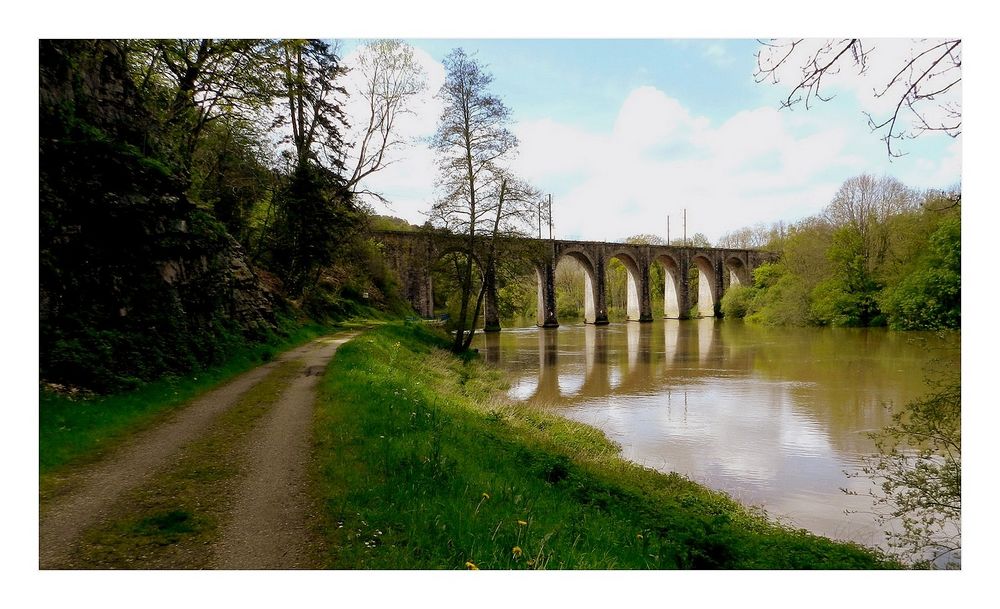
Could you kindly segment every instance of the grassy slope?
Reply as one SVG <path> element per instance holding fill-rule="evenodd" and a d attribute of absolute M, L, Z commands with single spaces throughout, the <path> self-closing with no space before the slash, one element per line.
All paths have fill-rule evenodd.
<path fill-rule="evenodd" d="M 463 361 L 443 351 L 444 339 L 423 326 L 391 324 L 342 346 L 325 375 L 317 413 L 315 482 L 325 508 L 324 534 L 328 542 L 328 566 L 339 568 L 787 568 L 892 568 L 866 549 L 775 526 L 729 499 L 674 474 L 666 475 L 623 461 L 618 450 L 598 430 L 526 407 L 507 404 L 493 398 L 504 384 L 501 373 L 476 361 Z"/>

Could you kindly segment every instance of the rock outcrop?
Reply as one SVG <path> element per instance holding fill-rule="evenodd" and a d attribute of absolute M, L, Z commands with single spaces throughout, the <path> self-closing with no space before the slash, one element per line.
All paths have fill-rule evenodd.
<path fill-rule="evenodd" d="M 155 122 L 141 103 L 118 45 L 110 41 L 44 41 L 40 41 L 40 323 L 41 373 L 44 380 L 105 391 L 119 389 L 169 373 L 180 373 L 222 359 L 235 345 L 260 338 L 275 328 L 275 296 L 264 288 L 240 246 L 211 215 L 185 198 L 186 180 L 175 171 L 169 148 L 161 144 Z"/>

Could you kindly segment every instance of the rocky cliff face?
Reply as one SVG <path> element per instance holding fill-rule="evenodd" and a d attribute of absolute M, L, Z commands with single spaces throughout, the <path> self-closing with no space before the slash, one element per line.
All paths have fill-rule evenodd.
<path fill-rule="evenodd" d="M 263 287 L 240 246 L 209 213 L 197 208 L 184 195 L 185 182 L 173 171 L 171 159 L 160 142 L 155 123 L 144 109 L 126 68 L 125 58 L 114 43 L 106 41 L 40 41 L 40 320 L 41 373 L 44 380 L 106 391 L 218 361 L 234 346 L 261 337 L 275 328 L 274 296 Z"/>

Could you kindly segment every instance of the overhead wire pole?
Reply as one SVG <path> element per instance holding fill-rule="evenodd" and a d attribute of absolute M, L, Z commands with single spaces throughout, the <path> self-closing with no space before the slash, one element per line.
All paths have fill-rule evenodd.
<path fill-rule="evenodd" d="M 670 246 L 670 217 L 668 213 L 667 218 L 667 225 L 666 240 L 666 244 Z"/>
<path fill-rule="evenodd" d="M 548 209 L 549 231 L 549 237 L 551 241 L 553 238 L 553 230 L 552 207 L 552 198 L 550 193 L 548 196 Z"/>
<path fill-rule="evenodd" d="M 688 245 L 686 235 L 686 208 L 684 208 L 683 211 L 683 243 L 685 247 Z"/>

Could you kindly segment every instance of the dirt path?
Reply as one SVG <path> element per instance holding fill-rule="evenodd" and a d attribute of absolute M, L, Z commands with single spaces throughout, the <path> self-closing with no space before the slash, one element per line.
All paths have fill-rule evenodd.
<path fill-rule="evenodd" d="M 304 356 L 305 370 L 289 386 L 272 410 L 251 433 L 244 456 L 250 472 L 238 487 L 231 515 L 214 550 L 213 567 L 223 569 L 282 569 L 315 567 L 315 561 L 311 549 L 309 521 L 314 516 L 307 489 L 307 468 L 310 455 L 311 429 L 318 381 L 337 348 L 353 336 L 327 339 L 323 347 Z"/>
<path fill-rule="evenodd" d="M 317 380 L 338 346 L 351 337 L 341 335 L 317 340 L 283 354 L 274 361 L 245 373 L 229 383 L 202 396 L 158 426 L 140 434 L 105 459 L 74 474 L 75 480 L 71 490 L 41 506 L 39 529 L 39 565 L 42 569 L 57 568 L 65 564 L 83 533 L 106 518 L 119 499 L 168 466 L 183 447 L 200 437 L 220 415 L 235 404 L 241 396 L 257 384 L 281 361 L 303 360 L 307 376 L 296 378 L 255 435 L 247 458 L 253 459 L 250 480 L 261 480 L 266 485 L 278 480 L 299 486 L 283 491 L 293 497 L 304 493 L 305 460 L 308 456 L 309 428 Z M 258 493 L 236 502 L 251 510 L 261 509 L 257 501 L 267 501 L 266 493 Z M 276 468 L 284 473 L 259 473 L 258 467 L 267 472 Z M 277 445 L 291 439 L 289 449 Z M 295 501 L 293 513 L 305 502 Z M 224 548 L 240 547 L 230 540 Z M 277 526 L 272 519 L 267 526 Z M 235 517 L 243 517 L 238 509 Z"/>

